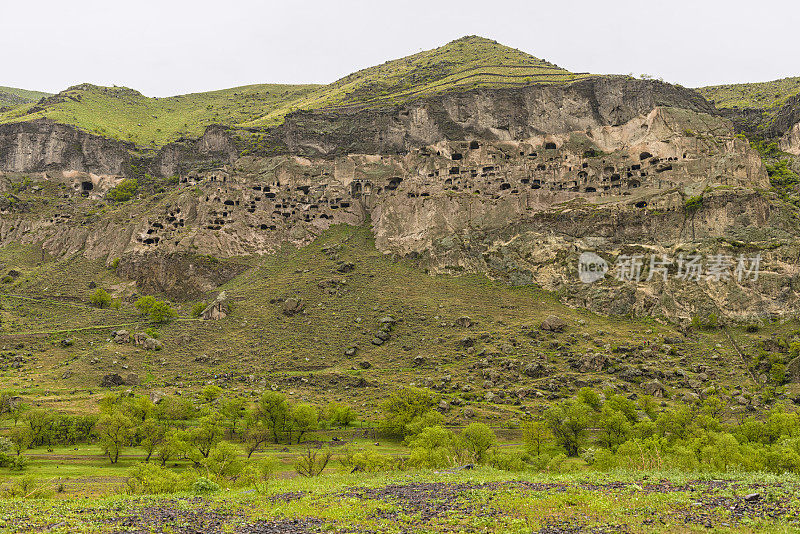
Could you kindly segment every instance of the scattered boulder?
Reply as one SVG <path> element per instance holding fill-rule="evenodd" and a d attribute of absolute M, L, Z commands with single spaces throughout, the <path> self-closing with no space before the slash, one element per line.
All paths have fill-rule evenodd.
<path fill-rule="evenodd" d="M 135 386 L 139 384 L 139 378 L 137 374 L 135 373 L 128 373 L 126 376 L 124 381 L 125 385 L 131 386 Z"/>
<path fill-rule="evenodd" d="M 388 341 L 390 337 L 389 333 L 385 331 L 381 330 L 375 334 L 375 337 L 379 338 L 384 341 Z"/>
<path fill-rule="evenodd" d="M 425 365 L 427 363 L 427 359 L 421 355 L 417 355 L 413 360 L 413 365 L 418 367 L 421 366 Z"/>
<path fill-rule="evenodd" d="M 113 341 L 120 344 L 125 344 L 130 342 L 130 333 L 126 330 L 122 329 L 122 330 L 113 331 L 112 334 Z"/>
<path fill-rule="evenodd" d="M 336 268 L 337 272 L 344 274 L 352 272 L 355 268 L 355 264 L 351 262 L 343 262 Z"/>
<path fill-rule="evenodd" d="M 448 411 L 450 407 L 449 403 L 445 400 L 441 400 L 438 404 L 438 409 L 443 412 Z"/>
<path fill-rule="evenodd" d="M 543 363 L 539 362 L 534 362 L 524 367 L 522 371 L 523 374 L 531 378 L 541 378 L 545 376 L 548 372 L 547 368 Z"/>
<path fill-rule="evenodd" d="M 201 312 L 201 318 L 205 320 L 217 320 L 225 318 L 230 312 L 230 307 L 225 290 L 219 293 L 216 299 Z"/>
<path fill-rule="evenodd" d="M 609 359 L 605 354 L 599 353 L 590 353 L 582 356 L 579 362 L 579 372 L 599 372 L 605 369 L 609 364 Z"/>
<path fill-rule="evenodd" d="M 392 326 L 397 322 L 395 318 L 391 316 L 385 316 L 380 319 L 379 322 L 382 325 L 388 325 Z"/>
<path fill-rule="evenodd" d="M 471 327 L 473 323 L 470 317 L 466 316 L 463 316 L 458 318 L 455 322 L 456 325 L 463 328 L 467 328 Z"/>
<path fill-rule="evenodd" d="M 567 325 L 566 321 L 555 315 L 551 315 L 546 318 L 541 324 L 541 329 L 546 331 L 555 332 L 563 332 Z"/>
<path fill-rule="evenodd" d="M 282 309 L 282 313 L 287 316 L 293 316 L 302 312 L 303 312 L 305 306 L 302 300 L 294 298 L 288 298 L 283 301 Z"/>
<path fill-rule="evenodd" d="M 63 339 L 60 341 L 60 345 L 63 347 L 69 347 L 73 345 L 74 344 L 74 340 L 72 339 Z"/>
<path fill-rule="evenodd" d="M 371 341 L 371 343 L 377 346 L 378 346 L 382 345 L 385 341 L 385 340 L 381 338 L 376 336 Z"/>
<path fill-rule="evenodd" d="M 100 384 L 101 387 L 111 387 L 124 385 L 124 380 L 119 374 L 113 373 L 112 374 L 108 374 L 103 377 Z"/>
<path fill-rule="evenodd" d="M 371 368 L 372 364 L 368 361 L 362 361 L 358 363 L 358 366 L 362 369 L 367 369 Z"/>
<path fill-rule="evenodd" d="M 347 356 L 353 356 L 355 355 L 357 351 L 357 347 L 353 346 L 346 349 L 344 353 Z"/>
<path fill-rule="evenodd" d="M 137 346 L 140 346 L 146 350 L 151 350 L 155 351 L 163 349 L 163 343 L 156 339 L 151 337 L 144 333 L 134 333 L 134 341 Z"/>
<path fill-rule="evenodd" d="M 148 337 L 143 344 L 143 348 L 146 350 L 150 350 L 157 351 L 163 349 L 163 343 L 155 338 Z"/>
<path fill-rule="evenodd" d="M 469 406 L 463 408 L 462 412 L 465 417 L 470 418 L 471 418 L 475 417 L 475 413 L 473 408 Z"/>
<path fill-rule="evenodd" d="M 656 380 L 651 381 L 643 383 L 641 386 L 645 394 L 658 398 L 662 398 L 665 396 L 666 390 L 665 386 L 660 382 Z"/>
<path fill-rule="evenodd" d="M 7 276 L 15 280 L 21 276 L 21 272 L 13 269 L 8 271 Z"/>

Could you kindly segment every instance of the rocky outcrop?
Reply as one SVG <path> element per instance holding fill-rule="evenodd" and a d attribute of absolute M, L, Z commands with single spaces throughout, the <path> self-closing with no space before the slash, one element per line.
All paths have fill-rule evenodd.
<path fill-rule="evenodd" d="M 0 171 L 12 173 L 53 172 L 65 171 L 86 173 L 98 175 L 124 175 L 129 172 L 129 151 L 134 146 L 83 132 L 73 127 L 61 124 L 45 119 L 0 125 Z"/>
<path fill-rule="evenodd" d="M 562 136 L 573 132 L 609 126 L 618 127 L 659 107 L 672 107 L 711 114 L 717 111 L 695 92 L 660 82 L 636 80 L 626 77 L 596 77 L 565 85 L 537 85 L 514 89 L 482 89 L 424 99 L 391 110 L 343 112 L 299 112 L 288 116 L 284 124 L 272 131 L 270 145 L 287 146 L 288 152 L 301 155 L 328 157 L 352 153 L 375 154 L 403 154 L 411 150 L 447 141 L 482 139 L 489 141 L 507 141 L 545 137 L 549 134 Z"/>
<path fill-rule="evenodd" d="M 129 279 L 136 281 L 138 290 L 146 294 L 164 294 L 175 300 L 189 300 L 198 298 L 234 277 L 243 270 L 243 266 L 230 261 L 221 261 L 212 257 L 181 253 L 164 254 L 157 252 L 145 254 L 130 254 L 122 257 L 117 267 L 118 274 Z"/>

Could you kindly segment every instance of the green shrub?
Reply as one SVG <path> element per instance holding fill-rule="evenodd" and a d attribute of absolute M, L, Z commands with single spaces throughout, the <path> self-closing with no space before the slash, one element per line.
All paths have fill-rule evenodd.
<path fill-rule="evenodd" d="M 186 476 L 182 477 L 173 471 L 157 465 L 149 463 L 138 463 L 129 472 L 128 477 L 125 482 L 126 486 L 126 491 L 131 494 L 154 494 L 173 493 L 188 490 L 190 483 Z"/>
<path fill-rule="evenodd" d="M 523 455 L 498 451 L 492 451 L 486 456 L 487 464 L 496 469 L 513 472 L 520 472 L 526 469 L 527 465 L 523 458 Z"/>
<path fill-rule="evenodd" d="M 497 438 L 493 431 L 484 423 L 471 423 L 461 432 L 461 438 L 465 446 L 476 462 L 481 463 L 485 463 L 489 449 L 497 443 Z"/>
<path fill-rule="evenodd" d="M 410 460 L 411 464 L 419 467 L 430 468 L 442 468 L 452 466 L 457 453 L 458 441 L 456 435 L 451 431 L 440 426 L 426 428 L 410 441 L 409 445 L 412 450 Z"/>
<path fill-rule="evenodd" d="M 130 200 L 136 193 L 138 189 L 138 180 L 134 179 L 125 179 L 116 186 L 107 192 L 106 197 L 108 199 L 115 202 L 124 202 Z"/>
<path fill-rule="evenodd" d="M 177 316 L 177 312 L 171 308 L 169 304 L 163 301 L 156 301 L 152 306 L 149 313 L 150 321 L 157 324 L 168 322 L 173 318 Z"/>
<path fill-rule="evenodd" d="M 149 296 L 144 296 L 137 299 L 134 305 L 138 311 L 139 310 L 142 315 L 148 315 L 156 301 L 155 297 L 147 295 Z"/>
<path fill-rule="evenodd" d="M 206 494 L 213 493 L 219 491 L 220 487 L 217 483 L 210 479 L 203 477 L 199 477 L 192 485 L 192 491 L 196 494 Z"/>
<path fill-rule="evenodd" d="M 203 302 L 198 302 L 194 304 L 193 303 L 190 314 L 192 318 L 200 318 L 207 305 Z"/>
<path fill-rule="evenodd" d="M 687 213 L 693 213 L 699 210 L 703 205 L 703 198 L 700 194 L 700 196 L 692 196 L 685 200 L 684 204 L 684 208 Z"/>

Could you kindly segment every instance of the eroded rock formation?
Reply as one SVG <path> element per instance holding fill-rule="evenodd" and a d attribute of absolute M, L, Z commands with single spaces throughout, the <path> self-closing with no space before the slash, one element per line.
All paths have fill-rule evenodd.
<path fill-rule="evenodd" d="M 81 214 L 98 202 L 96 193 L 87 195 L 71 172 L 126 176 L 124 146 L 111 143 L 105 155 L 95 140 L 84 139 L 80 152 L 44 149 L 49 135 L 59 147 L 73 137 L 54 125 L 37 124 L 33 142 L 25 125 L 0 126 L 0 142 L 16 151 L 0 159 L 10 177 L 25 172 L 50 185 L 40 192 L 48 206 L 23 213 L 9 206 L 0 222 L 0 243 L 37 242 L 54 254 L 81 252 L 89 257 L 121 258 L 120 273 L 135 279 L 144 290 L 196 296 L 235 274 L 192 259 L 205 253 L 220 257 L 271 253 L 287 241 L 302 246 L 333 224 L 371 224 L 380 251 L 415 258 L 431 272 L 484 272 L 512 283 L 534 283 L 561 293 L 565 301 L 607 312 L 660 314 L 686 317 L 704 309 L 719 309 L 730 316 L 789 313 L 797 298 L 792 255 L 796 253 L 797 225 L 768 198 L 768 180 L 762 161 L 745 140 L 735 137 L 733 125 L 696 93 L 662 83 L 618 78 L 596 78 L 564 86 L 540 86 L 503 90 L 479 90 L 428 99 L 386 111 L 346 110 L 294 114 L 278 129 L 246 134 L 212 127 L 201 140 L 170 144 L 147 162 L 152 172 L 178 179 L 165 193 L 108 208 L 107 213 L 88 220 Z M 575 261 L 581 250 L 593 250 L 612 258 L 632 249 L 669 255 L 684 250 L 710 251 L 741 246 L 763 251 L 768 272 L 757 284 L 626 284 L 608 280 L 590 287 L 577 281 Z M 701 208 L 687 209 L 687 199 L 703 197 Z M 21 147 L 30 145 L 37 156 L 20 156 Z M 62 172 L 57 181 L 50 177 L 48 164 Z"/>

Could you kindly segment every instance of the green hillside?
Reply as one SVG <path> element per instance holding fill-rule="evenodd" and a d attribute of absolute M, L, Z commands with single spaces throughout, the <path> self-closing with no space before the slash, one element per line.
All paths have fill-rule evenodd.
<path fill-rule="evenodd" d="M 13 107 L 37 101 L 44 97 L 50 96 L 50 94 L 41 92 L 14 88 L 10 87 L 0 86 L 0 107 Z"/>
<path fill-rule="evenodd" d="M 148 147 L 158 147 L 182 137 L 199 137 L 210 124 L 265 127 L 280 124 L 286 114 L 299 109 L 316 109 L 343 106 L 372 106 L 391 105 L 425 96 L 480 87 L 505 87 L 539 83 L 567 83 L 588 75 L 572 73 L 548 62 L 490 40 L 471 35 L 441 47 L 359 71 L 328 85 L 256 85 L 164 98 L 149 98 L 132 89 L 84 84 L 70 88 L 39 103 L 28 103 L 0 114 L 0 123 L 28 121 L 40 118 L 48 118 L 98 134 Z"/>
<path fill-rule="evenodd" d="M 480 87 L 501 87 L 520 86 L 535 83 L 564 83 L 574 81 L 587 75 L 574 73 L 521 51 L 478 36 L 467 36 L 432 50 L 422 52 L 353 73 L 308 95 L 292 105 L 305 109 L 360 105 L 373 106 L 398 103 L 425 96 Z M 248 125 L 270 125 L 280 121 L 287 111 L 281 107 Z"/>
<path fill-rule="evenodd" d="M 730 108 L 745 108 L 774 109 L 778 108 L 785 103 L 787 99 L 800 93 L 800 77 L 792 77 L 768 82 L 720 85 L 697 88 L 698 92 L 721 109 Z"/>
<path fill-rule="evenodd" d="M 232 125 L 253 120 L 268 110 L 291 102 L 317 88 L 312 85 L 254 85 L 217 91 L 176 96 L 167 98 L 149 98 L 134 90 L 120 87 L 102 87 L 84 83 L 68 89 L 47 99 L 43 104 L 28 104 L 0 115 L 0 123 L 27 121 L 46 117 L 61 123 L 74 125 L 91 132 L 144 146 L 160 146 L 184 136 L 199 137 L 210 123 Z"/>

